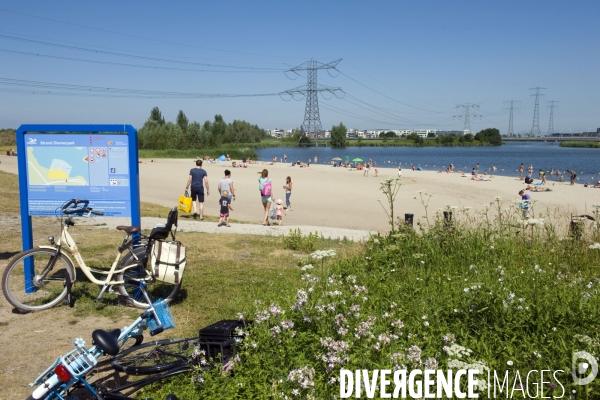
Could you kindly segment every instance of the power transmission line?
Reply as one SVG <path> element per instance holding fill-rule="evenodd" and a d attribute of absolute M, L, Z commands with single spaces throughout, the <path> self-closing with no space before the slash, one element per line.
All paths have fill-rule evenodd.
<path fill-rule="evenodd" d="M 283 72 L 286 70 L 282 68 L 248 67 L 224 65 L 220 64 L 204 63 L 189 61 L 184 61 L 165 58 L 152 57 L 102 50 L 86 47 L 68 45 L 18 37 L 0 34 L 0 38 L 54 47 L 100 54 L 137 59 L 158 62 L 170 63 L 186 65 L 211 67 L 216 68 L 241 69 L 245 69 L 261 71 L 276 72 Z"/>
<path fill-rule="evenodd" d="M 382 82 L 372 76 L 364 71 L 360 69 L 351 63 L 350 63 L 347 59 L 343 61 L 358 71 L 382 85 L 386 87 L 387 88 L 389 88 L 389 85 Z M 430 102 L 427 102 L 400 92 L 394 91 L 398 94 L 409 98 L 423 103 L 425 104 L 432 105 Z M 390 99 L 401 103 L 402 102 L 390 98 Z M 363 85 L 369 89 L 371 89 L 365 85 Z M 344 75 L 349 77 L 351 79 L 348 75 L 344 74 Z M 445 111 L 441 111 L 440 113 L 444 112 Z M 358 83 L 362 85 L 362 84 L 358 82 L 356 83 Z"/>
<path fill-rule="evenodd" d="M 92 27 L 48 18 L 1 8 L 0 11 L 3 11 L 15 14 L 62 24 L 82 28 L 129 37 L 162 43 L 180 46 L 188 47 L 221 52 L 256 56 L 278 58 L 292 58 L 297 59 L 301 57 L 278 56 L 259 54 L 236 51 L 225 50 L 175 42 L 159 39 L 118 32 L 105 29 Z"/>
<path fill-rule="evenodd" d="M 101 49 L 111 50 L 133 54 L 156 56 L 164 58 L 176 57 L 181 59 L 198 60 L 202 60 L 205 62 L 232 63 L 257 64 L 276 65 L 280 66 L 281 62 L 267 61 L 254 61 L 246 60 L 242 61 L 230 60 L 214 59 L 203 57 L 196 57 L 186 53 L 185 57 L 181 55 L 166 54 L 144 51 L 127 49 L 116 47 L 96 45 L 91 45 L 78 42 L 74 42 L 56 39 L 52 39 L 51 43 L 65 44 L 73 46 L 91 48 L 89 47 Z M 49 38 L 32 35 L 20 35 L 13 32 L 0 30 L 0 34 L 2 34 L 21 39 L 30 39 L 43 41 L 50 40 Z"/>
<path fill-rule="evenodd" d="M 535 93 L 530 96 L 535 96 L 535 103 L 533 120 L 533 124 L 530 133 L 531 136 L 541 136 L 541 132 L 539 126 L 539 97 L 544 94 L 540 94 L 540 90 L 545 90 L 546 88 L 537 87 L 535 88 L 531 88 L 528 90 L 535 90 Z"/>
<path fill-rule="evenodd" d="M 87 97 L 93 96 L 97 97 L 150 98 L 169 98 L 173 99 L 200 98 L 225 98 L 248 97 L 260 97 L 277 96 L 282 93 L 244 94 L 225 94 L 182 92 L 156 91 L 103 87 L 45 82 L 13 79 L 0 77 L 0 88 L 3 92 L 37 94 L 46 94 L 80 96 Z M 6 85 L 8 88 L 1 87 Z"/>
<path fill-rule="evenodd" d="M 252 69 L 248 70 L 236 69 L 238 70 L 225 70 L 205 69 L 185 68 L 161 66 L 137 64 L 133 64 L 117 62 L 96 60 L 86 59 L 82 59 L 70 57 L 49 55 L 45 54 L 24 52 L 4 49 L 0 49 L 0 52 L 22 55 L 46 58 L 70 61 L 98 64 L 115 66 L 119 66 L 160 70 L 173 70 L 177 71 L 200 72 L 229 73 L 278 73 L 282 70 L 262 71 Z"/>
<path fill-rule="evenodd" d="M 551 135 L 555 133 L 554 126 L 554 108 L 555 108 L 559 107 L 555 104 L 559 102 L 557 101 L 548 101 L 549 105 L 548 108 L 550 108 L 549 126 L 548 131 L 548 135 Z"/>

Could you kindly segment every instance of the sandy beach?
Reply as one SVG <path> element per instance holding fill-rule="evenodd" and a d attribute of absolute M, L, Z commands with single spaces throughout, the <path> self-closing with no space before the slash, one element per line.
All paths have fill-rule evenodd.
<path fill-rule="evenodd" d="M 283 225 L 288 227 L 303 226 L 332 227 L 373 231 L 377 230 L 384 231 L 389 229 L 387 217 L 378 200 L 386 203 L 380 188 L 381 181 L 387 178 L 397 178 L 397 169 L 378 168 L 379 172 L 376 178 L 372 168 L 368 177 L 363 177 L 363 171 L 349 171 L 345 168 L 334 168 L 328 165 L 312 165 L 307 168 L 292 167 L 288 164 L 277 163 L 273 165 L 252 164 L 245 168 L 231 168 L 231 162 L 206 163 L 202 165 L 208 174 L 210 192 L 205 201 L 205 215 L 218 216 L 218 184 L 226 169 L 231 170 L 236 194 L 231 218 L 257 224 L 262 221 L 263 212 L 257 180 L 263 168 L 267 169 L 272 180 L 274 197 L 285 201 L 285 192 L 283 188 L 287 176 L 292 177 L 293 189 L 291 198 L 292 208 L 283 219 Z M 423 191 L 431 196 L 428 207 L 429 216 L 446 206 L 471 207 L 471 211 L 482 210 L 493 202 L 496 196 L 502 197 L 506 208 L 520 198 L 517 192 L 527 186 L 517 177 L 492 176 L 489 181 L 474 181 L 457 173 L 449 174 L 430 171 L 415 171 L 403 169 L 401 181 L 402 185 L 395 202 L 395 214 L 403 217 L 406 212 L 414 214 L 415 222 L 426 214 L 418 192 Z M 143 159 L 139 165 L 141 194 L 142 201 L 171 207 L 176 205 L 180 194 L 184 191 L 189 171 L 194 165 L 194 161 L 187 159 Z M 529 193 L 535 202 L 535 214 L 559 209 L 561 214 L 591 214 L 594 206 L 600 204 L 600 189 L 586 188 L 580 184 L 570 186 L 568 182 L 550 182 L 548 186 L 552 192 Z M 1 157 L 0 170 L 17 174 L 17 157 Z"/>

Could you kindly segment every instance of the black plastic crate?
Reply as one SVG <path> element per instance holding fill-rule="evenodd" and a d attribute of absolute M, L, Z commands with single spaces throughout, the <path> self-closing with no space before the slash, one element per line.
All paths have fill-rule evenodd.
<path fill-rule="evenodd" d="M 239 335 L 235 333 L 236 329 L 240 328 L 244 329 L 245 325 L 244 321 L 234 320 L 221 320 L 207 327 L 200 329 L 199 333 L 199 337 L 201 342 L 225 342 Z"/>
<path fill-rule="evenodd" d="M 199 343 L 200 348 L 204 351 L 207 359 L 217 359 L 221 358 L 224 362 L 225 361 L 231 358 L 235 353 L 235 349 L 236 339 L 229 339 L 229 340 L 222 342 L 203 341 Z"/>

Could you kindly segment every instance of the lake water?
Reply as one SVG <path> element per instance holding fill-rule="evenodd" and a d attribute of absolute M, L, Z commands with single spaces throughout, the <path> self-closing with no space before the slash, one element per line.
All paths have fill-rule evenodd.
<path fill-rule="evenodd" d="M 491 174 L 491 165 L 498 167 L 495 174 L 515 176 L 520 164 L 524 163 L 526 171 L 530 163 L 534 168 L 534 177 L 537 177 L 540 169 L 547 171 L 551 168 L 565 172 L 568 168 L 577 172 L 579 183 L 600 179 L 600 149 L 571 148 L 561 147 L 556 143 L 516 143 L 512 142 L 501 146 L 469 147 L 358 147 L 336 148 L 329 147 L 289 148 L 272 148 L 256 150 L 260 161 L 271 161 L 273 157 L 282 158 L 286 153 L 288 162 L 300 160 L 305 163 L 311 158 L 311 164 L 317 155 L 319 165 L 328 162 L 333 158 L 338 157 L 344 160 L 347 155 L 349 159 L 360 158 L 366 161 L 370 158 L 380 167 L 397 167 L 400 162 L 403 169 L 411 168 L 411 163 L 426 170 L 443 170 L 452 162 L 456 170 L 469 172 L 479 162 L 481 173 L 487 170 Z M 564 178 L 568 180 L 570 175 L 566 173 Z"/>

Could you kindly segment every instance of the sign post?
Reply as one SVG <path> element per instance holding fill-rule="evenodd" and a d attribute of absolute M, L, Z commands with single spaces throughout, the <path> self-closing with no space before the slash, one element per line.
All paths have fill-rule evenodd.
<path fill-rule="evenodd" d="M 18 168 L 23 252 L 33 247 L 32 225 L 31 216 L 54 215 L 63 204 L 73 198 L 90 200 L 89 206 L 98 211 L 103 211 L 105 216 L 124 217 L 131 217 L 131 224 L 141 226 L 137 132 L 131 125 L 21 125 L 16 133 L 18 156 Z"/>

